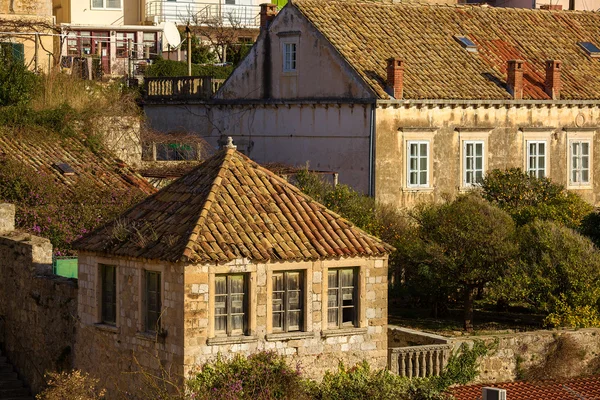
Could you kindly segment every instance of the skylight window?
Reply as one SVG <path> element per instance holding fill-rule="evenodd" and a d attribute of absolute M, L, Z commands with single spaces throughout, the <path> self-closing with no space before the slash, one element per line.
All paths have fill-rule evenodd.
<path fill-rule="evenodd" d="M 53 165 L 65 176 L 71 176 L 75 175 L 75 171 L 73 169 L 69 164 L 65 163 L 58 163 Z"/>
<path fill-rule="evenodd" d="M 459 35 L 455 35 L 454 38 L 465 48 L 467 52 L 471 52 L 475 53 L 479 51 L 478 50 L 476 44 L 471 40 L 468 37 Z"/>
<path fill-rule="evenodd" d="M 594 44 L 590 42 L 579 42 L 578 44 L 584 49 L 589 56 L 594 58 L 599 57 L 600 57 L 600 49 Z"/>

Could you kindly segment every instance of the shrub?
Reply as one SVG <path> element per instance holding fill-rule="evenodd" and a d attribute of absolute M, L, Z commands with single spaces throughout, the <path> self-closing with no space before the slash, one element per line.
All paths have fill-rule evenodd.
<path fill-rule="evenodd" d="M 520 168 L 512 168 L 504 171 L 498 170 L 489 171 L 482 183 L 483 197 L 496 205 L 510 214 L 519 226 L 527 224 L 535 219 L 539 219 L 555 221 L 575 229 L 579 226 L 583 218 L 592 211 L 592 207 L 576 194 L 568 191 L 562 185 L 554 183 L 546 178 L 537 178 L 525 173 Z"/>
<path fill-rule="evenodd" d="M 36 87 L 38 84 L 38 78 L 34 73 L 30 72 L 24 64 L 19 60 L 14 59 L 9 55 L 4 54 L 0 51 L 0 106 L 15 105 L 20 105 L 27 104 L 33 98 Z"/>
<path fill-rule="evenodd" d="M 105 390 L 97 387 L 99 380 L 92 378 L 86 373 L 76 370 L 70 372 L 54 373 L 50 373 L 46 375 L 48 387 L 35 397 L 38 400 L 63 400 L 67 399 L 88 400 L 96 400 L 103 399 L 105 395 Z"/>
<path fill-rule="evenodd" d="M 337 371 L 333 373 L 328 371 L 319 385 L 317 391 L 313 391 L 313 398 L 321 400 L 357 400 L 370 399 L 374 400 L 401 399 L 408 399 L 409 380 L 395 375 L 384 369 L 378 370 L 371 370 L 369 365 L 366 361 L 348 369 L 341 363 Z"/>
<path fill-rule="evenodd" d="M 150 77 L 173 77 L 188 76 L 188 68 L 186 62 L 175 61 L 171 60 L 158 59 L 146 69 L 145 76 Z M 195 64 L 192 64 L 192 76 L 208 76 L 219 79 L 225 79 L 230 75 L 233 70 L 233 66 L 217 66 L 209 65 L 203 66 Z"/>
<path fill-rule="evenodd" d="M 600 301 L 600 252 L 591 241 L 571 229 L 550 221 L 535 221 L 519 229 L 518 236 L 520 252 L 520 260 L 511 274 L 506 277 L 502 284 L 505 289 L 504 294 L 508 298 L 525 300 L 539 311 L 550 314 L 546 321 L 549 325 L 560 326 L 589 326 L 596 325 L 598 318 L 598 305 Z"/>
<path fill-rule="evenodd" d="M 300 368 L 292 369 L 286 362 L 285 358 L 273 352 L 261 352 L 245 357 L 239 354 L 230 360 L 226 360 L 219 356 L 215 362 L 206 364 L 198 371 L 193 373 L 191 377 L 187 382 L 187 388 L 192 398 L 197 399 L 237 399 L 241 400 L 268 399 L 308 399 L 306 383 L 301 377 Z"/>
<path fill-rule="evenodd" d="M 417 217 L 420 225 L 418 233 L 421 240 L 422 250 L 419 255 L 423 258 L 414 264 L 427 266 L 429 272 L 435 281 L 434 290 L 446 287 L 448 292 L 460 290 L 463 296 L 465 330 L 472 330 L 473 304 L 475 290 L 483 288 L 487 283 L 492 282 L 504 275 L 515 257 L 517 248 L 514 241 L 515 228 L 514 223 L 508 214 L 476 195 L 471 194 L 458 197 L 452 202 L 440 205 L 429 205 L 420 210 Z"/>

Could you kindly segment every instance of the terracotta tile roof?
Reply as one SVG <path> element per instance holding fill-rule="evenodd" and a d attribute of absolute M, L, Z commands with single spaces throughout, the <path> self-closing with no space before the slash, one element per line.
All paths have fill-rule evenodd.
<path fill-rule="evenodd" d="M 157 191 L 146 180 L 129 167 L 118 160 L 108 153 L 100 152 L 93 152 L 83 144 L 81 139 L 76 137 L 62 139 L 58 142 L 54 141 L 41 141 L 37 139 L 25 136 L 16 137 L 11 134 L 4 134 L 0 131 L 0 163 L 5 159 L 22 162 L 34 169 L 54 176 L 57 182 L 67 189 L 79 179 L 85 179 L 101 187 L 113 188 L 119 190 L 129 190 L 136 188 L 146 194 L 151 194 Z M 58 167 L 58 164 L 66 164 L 72 168 L 74 174 L 63 174 Z"/>
<path fill-rule="evenodd" d="M 455 398 L 455 400 L 480 400 L 482 395 L 482 387 L 494 387 L 506 389 L 507 400 L 541 400 L 545 399 L 560 400 L 578 400 L 583 399 L 592 400 L 596 400 L 600 399 L 600 375 L 559 380 L 550 380 L 531 382 L 526 381 L 484 385 L 474 385 L 451 388 L 450 392 Z"/>
<path fill-rule="evenodd" d="M 404 99 L 511 99 L 505 87 L 507 59 L 524 59 L 524 99 L 549 99 L 543 88 L 545 77 L 545 59 L 557 59 L 563 62 L 561 99 L 600 99 L 600 60 L 591 58 L 579 47 L 578 42 L 589 41 L 600 47 L 600 13 L 580 11 L 556 11 L 465 6 L 424 5 L 415 3 L 367 0 L 296 0 L 292 2 L 336 48 L 371 87 L 380 99 L 389 99 L 385 91 L 386 59 L 397 56 L 404 61 Z M 455 40 L 454 35 L 467 35 L 478 47 L 479 53 L 469 53 Z"/>
<path fill-rule="evenodd" d="M 191 172 L 129 210 L 119 218 L 78 241 L 75 246 L 78 250 L 82 250 L 112 255 L 158 259 L 172 262 L 185 261 L 201 263 L 224 263 L 239 258 L 248 258 L 256 261 L 279 260 L 311 260 L 360 256 L 380 256 L 389 253 L 394 248 L 367 234 L 305 195 L 297 188 L 235 150 L 228 149 L 217 153 Z"/>

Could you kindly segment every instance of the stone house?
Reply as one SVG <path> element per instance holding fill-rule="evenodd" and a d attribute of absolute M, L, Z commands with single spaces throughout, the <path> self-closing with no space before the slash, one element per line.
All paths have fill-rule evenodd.
<path fill-rule="evenodd" d="M 196 366 L 221 355 L 248 354 L 262 350 L 273 350 L 301 363 L 309 376 L 318 377 L 327 369 L 336 368 L 339 360 L 349 364 L 365 359 L 380 368 L 387 366 L 387 260 L 391 247 L 362 231 L 302 193 L 294 186 L 235 150 L 229 148 L 217 153 L 189 173 L 132 208 L 115 221 L 81 239 L 75 246 L 79 251 L 79 286 L 76 367 L 96 375 L 113 391 L 125 388 L 133 391 L 131 370 L 157 368 L 158 363 L 177 377 L 184 376 Z"/>
<path fill-rule="evenodd" d="M 401 206 L 440 199 L 446 194 L 453 195 L 476 185 L 489 169 L 519 167 L 539 176 L 546 176 L 581 194 L 591 204 L 599 203 L 598 130 L 600 123 L 600 41 L 600 13 L 577 11 L 509 9 L 469 5 L 444 6 L 391 1 L 333 1 L 296 0 L 277 13 L 275 7 L 264 5 L 262 31 L 255 46 L 211 100 L 148 102 L 143 107 L 153 127 L 163 131 L 183 129 L 200 135 L 217 147 L 224 136 L 232 135 L 241 150 L 259 163 L 280 162 L 339 172 L 339 180 L 383 202 Z"/>

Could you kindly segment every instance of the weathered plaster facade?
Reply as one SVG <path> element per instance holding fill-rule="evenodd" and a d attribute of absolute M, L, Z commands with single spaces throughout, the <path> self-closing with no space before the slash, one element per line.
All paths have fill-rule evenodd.
<path fill-rule="evenodd" d="M 370 122 L 372 118 L 372 106 L 367 104 L 332 103 L 328 104 L 289 103 L 274 104 L 232 105 L 209 106 L 200 104 L 183 106 L 163 105 L 146 105 L 145 110 L 149 123 L 153 128 L 163 132 L 176 131 L 192 132 L 202 136 L 208 143 L 216 148 L 222 145 L 226 136 L 232 136 L 239 150 L 260 163 L 278 162 L 294 166 L 303 166 L 308 164 L 311 169 L 336 172 L 340 173 L 340 183 L 347 184 L 364 193 L 369 192 L 370 151 Z"/>

